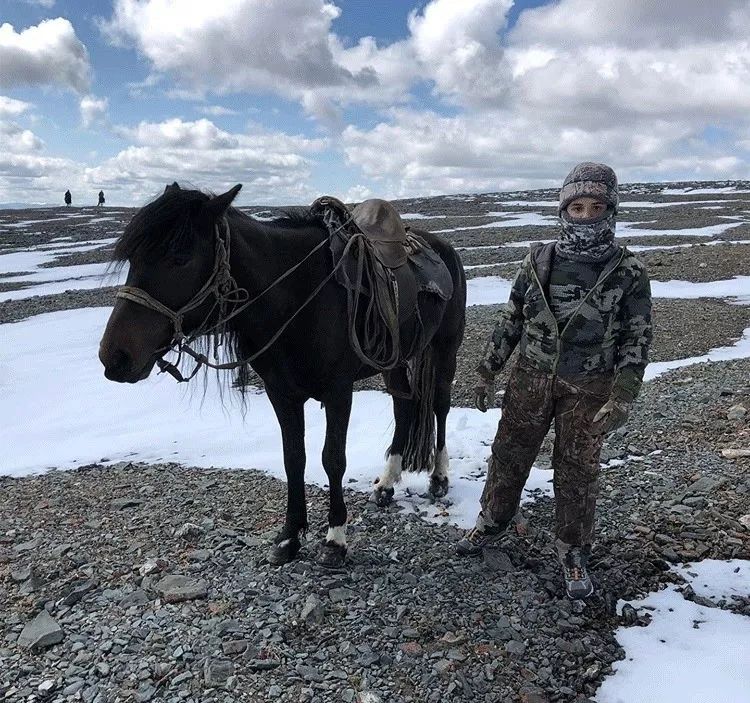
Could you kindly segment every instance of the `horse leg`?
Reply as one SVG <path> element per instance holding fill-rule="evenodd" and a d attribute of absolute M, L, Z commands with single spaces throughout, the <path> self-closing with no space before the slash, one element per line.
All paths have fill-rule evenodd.
<path fill-rule="evenodd" d="M 434 410 L 436 418 L 436 445 L 435 462 L 430 478 L 429 493 L 435 499 L 442 498 L 447 494 L 449 486 L 448 470 L 449 466 L 449 460 L 446 444 L 446 420 L 450 409 L 452 384 L 456 370 L 456 352 L 461 341 L 459 337 L 457 344 L 454 338 L 450 343 L 442 344 L 436 341 L 434 354 L 435 364 L 435 387 Z"/>
<path fill-rule="evenodd" d="M 446 444 L 446 420 L 450 407 L 451 383 L 440 380 L 437 384 L 435 394 L 436 433 L 436 447 L 435 462 L 430 477 L 429 493 L 435 499 L 442 498 L 447 494 L 449 486 L 448 470 L 449 466 L 449 459 Z"/>
<path fill-rule="evenodd" d="M 400 481 L 402 469 L 402 458 L 408 435 L 411 415 L 413 411 L 413 401 L 393 396 L 395 427 L 392 442 L 387 452 L 386 464 L 384 470 L 374 483 L 374 489 L 370 499 L 380 507 L 385 507 L 392 502 L 394 494 L 394 485 Z"/>
<path fill-rule="evenodd" d="M 323 566 L 331 568 L 341 567 L 344 563 L 347 551 L 346 534 L 347 508 L 344 501 L 342 482 L 346 467 L 346 439 L 352 403 L 352 387 L 341 393 L 325 400 L 326 424 L 326 436 L 322 456 L 322 462 L 329 481 L 329 499 L 328 530 L 325 542 L 318 561 Z"/>
<path fill-rule="evenodd" d="M 304 475 L 306 458 L 304 440 L 304 402 L 270 392 L 269 397 L 279 422 L 281 430 L 285 470 L 287 479 L 288 494 L 285 524 L 274 540 L 268 554 L 268 560 L 271 564 L 279 565 L 292 561 L 301 548 L 300 533 L 306 531 L 308 525 L 305 494 Z"/>

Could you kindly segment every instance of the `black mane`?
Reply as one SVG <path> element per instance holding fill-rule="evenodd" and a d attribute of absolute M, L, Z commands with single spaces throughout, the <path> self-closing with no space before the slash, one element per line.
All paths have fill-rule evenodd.
<path fill-rule="evenodd" d="M 160 196 L 137 211 L 115 244 L 112 261 L 120 263 L 131 260 L 149 261 L 186 259 L 192 254 L 196 240 L 196 233 L 192 225 L 192 219 L 202 204 L 211 199 L 211 195 L 195 189 L 181 189 L 175 185 L 168 187 Z M 226 215 L 249 219 L 259 226 L 274 229 L 296 229 L 308 226 L 321 226 L 320 217 L 312 213 L 309 207 L 284 210 L 279 218 L 267 222 L 257 220 L 235 208 L 230 207 Z"/>

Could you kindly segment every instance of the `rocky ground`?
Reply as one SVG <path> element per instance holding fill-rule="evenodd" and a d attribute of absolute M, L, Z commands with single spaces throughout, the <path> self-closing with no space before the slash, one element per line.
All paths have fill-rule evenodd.
<path fill-rule="evenodd" d="M 609 437 L 605 446 L 597 540 L 592 565 L 599 591 L 587 604 L 565 599 L 553 553 L 553 502 L 545 496 L 525 506 L 514 533 L 481 561 L 458 560 L 452 552 L 458 529 L 429 523 L 410 507 L 375 508 L 362 493 L 348 492 L 350 557 L 346 570 L 331 572 L 319 568 L 314 557 L 325 530 L 327 503 L 324 490 L 308 487 L 311 529 L 300 560 L 277 569 L 265 562 L 268 541 L 282 523 L 286 487 L 252 466 L 217 472 L 172 465 L 102 464 L 17 479 L 0 476 L 0 698 L 10 701 L 338 701 L 465 701 L 584 702 L 623 653 L 612 634 L 618 625 L 644 626 L 649 612 L 615 614 L 614 604 L 678 580 L 668 564 L 707 558 L 750 558 L 750 459 L 723 456 L 750 447 L 750 359 L 690 366 L 646 383 L 627 428 Z M 717 300 L 655 300 L 654 361 L 694 356 L 733 342 L 750 323 L 748 308 Z M 750 245 L 719 245 L 644 254 L 652 278 L 703 281 L 747 273 Z M 401 211 L 450 216 L 413 222 L 434 229 L 468 226 L 475 211 L 525 209 L 501 205 L 505 199 L 551 200 L 553 192 L 421 200 L 399 202 Z M 472 373 L 499 307 L 470 307 L 454 394 L 454 405 L 470 403 Z M 0 322 L 9 323 L 41 312 L 112 303 L 112 288 L 1 302 Z M 112 238 L 130 213 L 121 210 L 95 228 L 50 221 L 33 225 L 35 246 L 65 236 L 80 242 Z M 516 227 L 459 232 L 457 246 L 495 245 L 550 237 L 549 228 Z M 674 222 L 680 228 L 706 226 L 741 207 L 727 202 L 725 211 L 695 209 L 697 219 L 668 219 L 683 206 L 632 210 L 632 221 Z M 50 218 L 50 212 L 0 215 L 0 253 L 28 246 L 29 238 L 12 220 Z M 524 249 L 514 247 L 463 253 L 465 264 L 513 262 Z M 65 265 L 101 261 L 106 253 L 77 251 L 54 263 Z M 750 617 L 750 598 L 717 604 Z M 627 196 L 652 201 L 658 196 L 645 186 Z M 541 449 L 539 466 L 549 465 L 552 436 Z M 685 598 L 700 599 L 684 587 Z"/>

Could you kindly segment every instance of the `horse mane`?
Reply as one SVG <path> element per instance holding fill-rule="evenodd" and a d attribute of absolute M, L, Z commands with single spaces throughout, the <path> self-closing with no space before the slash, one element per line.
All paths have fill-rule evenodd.
<path fill-rule="evenodd" d="M 121 264 L 132 259 L 147 261 L 168 260 L 173 261 L 186 259 L 192 254 L 196 240 L 196 233 L 192 226 L 192 218 L 199 211 L 199 206 L 211 199 L 212 195 L 196 189 L 186 189 L 170 186 L 160 195 L 137 211 L 115 244 L 111 260 Z M 261 221 L 231 206 L 226 214 L 249 220 L 259 227 L 274 230 L 290 228 L 295 229 L 307 226 L 321 226 L 320 217 L 312 213 L 310 207 L 282 209 L 280 217 L 270 221 Z"/>

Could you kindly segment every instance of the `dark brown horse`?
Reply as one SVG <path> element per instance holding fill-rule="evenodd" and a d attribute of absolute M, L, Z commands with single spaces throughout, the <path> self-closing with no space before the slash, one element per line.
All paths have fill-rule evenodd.
<path fill-rule="evenodd" d="M 304 403 L 312 397 L 324 404 L 327 429 L 321 460 L 330 482 L 329 530 L 319 560 L 330 567 L 342 564 L 346 554 L 346 512 L 341 481 L 346 467 L 345 446 L 355 380 L 377 374 L 377 369 L 367 365 L 353 351 L 348 331 L 347 291 L 332 276 L 334 265 L 329 245 L 330 232 L 318 214 L 291 215 L 271 223 L 261 223 L 229 206 L 241 187 L 213 197 L 196 190 L 181 189 L 175 182 L 160 197 L 137 212 L 115 245 L 114 260 L 130 263 L 125 287 L 120 291 L 100 344 L 100 362 L 105 366 L 105 377 L 113 381 L 134 383 L 147 377 L 156 364 L 178 376 L 177 369 L 161 357 L 185 339 L 218 344 L 237 364 L 248 362 L 262 380 L 281 427 L 284 462 L 289 487 L 285 525 L 272 544 L 269 561 L 278 564 L 291 560 L 301 548 L 300 536 L 308 528 L 305 487 Z M 420 397 L 410 399 L 394 397 L 395 428 L 384 474 L 376 482 L 376 499 L 382 505 L 391 500 L 406 448 L 415 435 L 415 428 L 428 425 L 433 431 L 421 435 L 433 444 L 420 456 L 432 456 L 433 465 L 404 467 L 431 470 L 430 492 L 437 496 L 445 495 L 447 483 L 448 456 L 445 448 L 445 422 L 450 406 L 451 385 L 456 369 L 456 354 L 464 332 L 466 285 L 461 262 L 453 248 L 439 237 L 426 232 L 419 233 L 444 262 L 453 281 L 453 293 L 448 301 L 437 296 L 419 293 L 416 319 L 420 320 L 422 344 L 412 345 L 415 329 L 402 327 L 401 341 L 405 349 L 415 348 L 407 381 L 405 366 L 391 372 L 403 374 L 403 380 L 422 386 Z"/>

